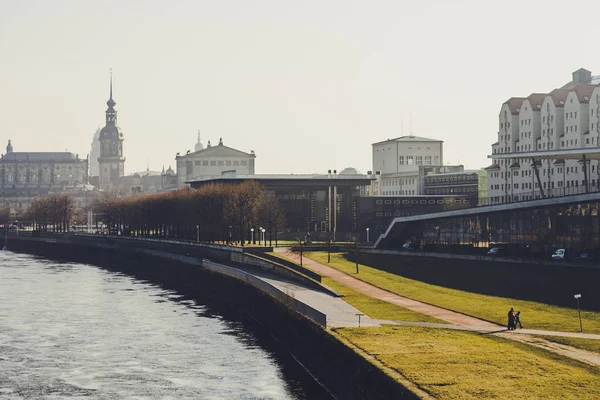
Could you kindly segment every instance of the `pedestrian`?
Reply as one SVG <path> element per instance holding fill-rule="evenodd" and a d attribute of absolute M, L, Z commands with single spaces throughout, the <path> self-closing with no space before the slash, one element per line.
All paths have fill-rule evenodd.
<path fill-rule="evenodd" d="M 514 330 L 515 328 L 515 319 L 514 308 L 511 307 L 510 311 L 508 313 L 508 330 Z"/>
<path fill-rule="evenodd" d="M 514 328 L 516 329 L 517 323 L 521 329 L 523 328 L 520 319 L 520 311 L 517 311 L 516 315 L 515 316 Z"/>

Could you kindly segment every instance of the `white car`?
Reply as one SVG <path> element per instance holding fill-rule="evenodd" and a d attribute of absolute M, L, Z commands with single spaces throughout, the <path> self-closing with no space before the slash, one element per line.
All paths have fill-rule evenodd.
<path fill-rule="evenodd" d="M 551 256 L 553 260 L 564 260 L 565 258 L 565 253 L 566 253 L 565 249 L 557 249 L 555 253 Z"/>

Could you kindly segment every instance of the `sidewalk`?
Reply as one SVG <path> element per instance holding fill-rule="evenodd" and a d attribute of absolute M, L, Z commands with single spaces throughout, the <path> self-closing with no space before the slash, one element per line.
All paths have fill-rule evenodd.
<path fill-rule="evenodd" d="M 600 340 L 600 335 L 594 334 L 523 329 L 508 331 L 505 326 L 481 320 L 477 318 L 411 299 L 392 293 L 360 280 L 336 269 L 319 263 L 304 256 L 303 265 L 325 277 L 332 279 L 356 291 L 374 298 L 390 303 L 448 322 L 450 325 L 442 324 L 419 323 L 396 321 L 372 320 L 377 323 L 398 325 L 432 327 L 447 329 L 455 329 L 475 331 L 494 335 L 528 344 L 594 365 L 600 366 L 600 354 L 595 353 L 552 342 L 535 336 L 538 335 L 567 337 Z M 299 263 L 299 257 L 282 249 L 278 249 L 278 253 L 292 261 Z"/>

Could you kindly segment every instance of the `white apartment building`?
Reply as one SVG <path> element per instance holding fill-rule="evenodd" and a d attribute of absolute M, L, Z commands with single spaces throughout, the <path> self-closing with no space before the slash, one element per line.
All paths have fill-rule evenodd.
<path fill-rule="evenodd" d="M 493 164 L 488 167 L 488 197 L 490 202 L 517 201 L 540 197 L 540 187 L 546 193 L 559 195 L 567 188 L 576 188 L 586 185 L 583 160 L 568 159 L 540 160 L 535 161 L 539 175 L 539 183 L 533 161 L 537 155 L 542 156 L 546 152 L 568 149 L 579 150 L 588 147 L 599 147 L 599 133 L 600 89 L 597 78 L 593 78 L 591 72 L 584 69 L 574 71 L 572 81 L 563 86 L 548 93 L 534 93 L 525 98 L 513 96 L 500 107 L 498 141 L 492 145 L 492 154 Z M 594 185 L 600 184 L 599 177 L 598 162 L 594 160 L 586 162 L 589 184 Z M 531 158 L 500 159 L 495 157 L 507 153 L 533 153 Z"/>
<path fill-rule="evenodd" d="M 376 196 L 394 196 L 419 195 L 423 190 L 423 179 L 424 171 L 430 170 L 435 173 L 443 164 L 443 141 L 410 135 L 382 141 L 372 144 L 373 172 L 377 178 L 372 187 L 371 193 Z"/>

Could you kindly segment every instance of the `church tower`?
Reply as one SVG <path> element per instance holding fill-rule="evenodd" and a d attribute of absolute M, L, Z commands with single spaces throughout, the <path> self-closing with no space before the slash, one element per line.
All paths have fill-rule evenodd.
<path fill-rule="evenodd" d="M 118 179 L 124 175 L 124 165 L 125 159 L 123 156 L 123 143 L 124 137 L 122 131 L 117 125 L 117 111 L 113 108 L 117 103 L 113 100 L 112 91 L 112 72 L 111 70 L 110 85 L 110 97 L 107 102 L 106 119 L 106 124 L 100 131 L 99 137 L 100 147 L 100 156 L 98 157 L 99 169 L 99 188 L 104 190 L 118 187 Z"/>

